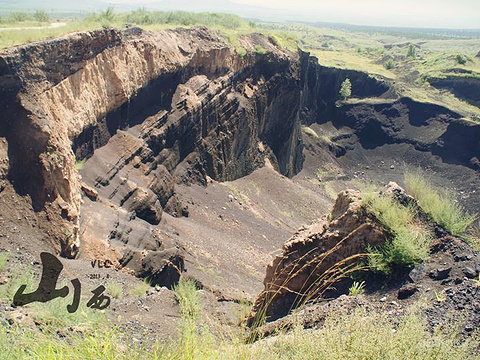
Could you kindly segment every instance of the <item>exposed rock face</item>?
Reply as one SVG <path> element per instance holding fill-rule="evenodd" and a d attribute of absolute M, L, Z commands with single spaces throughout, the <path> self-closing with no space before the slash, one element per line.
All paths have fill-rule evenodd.
<path fill-rule="evenodd" d="M 121 261 L 122 266 L 127 266 L 134 271 L 137 276 L 149 279 L 150 284 L 153 286 L 164 286 L 170 288 L 178 282 L 182 273 L 184 270 L 184 262 L 183 257 L 178 250 L 170 249 L 169 250 L 145 252 L 132 251 L 125 254 Z"/>
<path fill-rule="evenodd" d="M 175 214 L 187 214 L 186 209 L 174 198 L 174 181 L 205 183 L 206 175 L 219 180 L 231 180 L 249 173 L 264 164 L 267 157 L 282 174 L 292 176 L 301 169 L 303 156 L 298 115 L 299 93 L 299 76 L 297 54 L 279 51 L 269 39 L 256 34 L 242 40 L 249 53 L 243 58 L 237 55 L 223 39 L 205 29 L 132 34 L 109 30 L 70 35 L 59 39 L 7 50 L 0 56 L 0 87 L 4 117 L 0 129 L 0 136 L 7 138 L 9 153 L 9 177 L 19 192 L 30 194 L 36 210 L 61 207 L 66 228 L 72 229 L 68 243 L 62 245 L 61 254 L 74 256 L 79 245 L 78 222 L 80 207 L 80 181 L 74 166 L 75 158 L 83 159 L 105 144 L 118 130 L 137 127 L 133 132 L 124 133 L 118 144 L 123 155 L 119 162 L 109 163 L 109 153 L 96 155 L 105 176 L 84 174 L 87 185 L 98 187 L 99 194 L 117 199 L 116 203 L 153 224 L 159 223 L 163 208 Z M 254 49 L 257 44 L 268 50 L 266 55 L 255 54 Z M 293 104 L 285 109 L 285 103 Z M 121 177 L 122 172 L 130 175 Z"/>
<path fill-rule="evenodd" d="M 335 265 L 343 261 L 345 267 L 359 260 L 355 256 L 364 253 L 367 245 L 374 247 L 382 246 L 387 238 L 382 226 L 378 224 L 372 216 L 365 211 L 361 204 L 360 194 L 352 189 L 340 193 L 331 213 L 331 220 L 323 219 L 309 227 L 298 231 L 284 246 L 281 255 L 276 257 L 268 267 L 264 281 L 265 290 L 259 296 L 254 305 L 252 320 L 257 312 L 264 311 L 267 321 L 271 321 L 287 315 L 289 310 L 299 305 L 308 297 L 311 290 L 322 284 L 318 281 L 324 277 L 326 281 L 330 275 L 334 275 Z"/>
<path fill-rule="evenodd" d="M 480 79 L 474 76 L 476 75 L 472 73 L 472 77 L 447 76 L 443 78 L 429 78 L 429 83 L 433 86 L 441 89 L 445 89 L 451 92 L 456 96 L 476 106 L 480 106 Z"/>

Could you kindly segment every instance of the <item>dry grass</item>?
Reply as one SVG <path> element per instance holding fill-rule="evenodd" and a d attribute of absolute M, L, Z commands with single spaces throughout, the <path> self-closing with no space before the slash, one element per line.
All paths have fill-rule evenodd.
<path fill-rule="evenodd" d="M 434 188 L 424 174 L 417 172 L 407 172 L 405 175 L 405 182 L 407 190 L 412 196 L 416 198 L 421 208 L 438 224 L 446 229 L 453 235 L 468 239 L 468 235 L 467 231 L 469 227 L 473 222 L 477 216 L 466 213 L 455 199 L 453 195 L 445 190 L 439 190 Z"/>

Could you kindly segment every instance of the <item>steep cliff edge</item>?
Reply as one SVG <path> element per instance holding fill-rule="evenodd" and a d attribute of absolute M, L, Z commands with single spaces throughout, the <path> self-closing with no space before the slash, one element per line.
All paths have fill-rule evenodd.
<path fill-rule="evenodd" d="M 129 164 L 142 171 L 147 180 L 129 184 L 130 188 L 118 202 L 149 222 L 158 224 L 163 206 L 178 214 L 182 209 L 173 198 L 173 174 L 185 182 L 206 182 L 206 176 L 220 180 L 231 180 L 247 174 L 264 164 L 266 157 L 283 174 L 293 176 L 302 167 L 302 148 L 298 118 L 299 81 L 296 54 L 281 51 L 266 37 L 255 35 L 243 39 L 243 46 L 250 51 L 242 58 L 219 36 L 205 29 L 144 33 L 139 30 L 126 33 L 110 30 L 75 34 L 54 40 L 11 49 L 1 54 L 0 79 L 2 118 L 0 134 L 8 142 L 9 178 L 19 193 L 30 194 L 35 210 L 52 209 L 52 216 L 59 212 L 69 235 L 55 234 L 63 255 L 74 256 L 79 246 L 78 218 L 81 204 L 80 181 L 74 163 L 92 155 L 94 150 L 105 145 L 118 130 L 140 126 L 140 134 L 129 135 L 131 142 L 124 144 L 124 161 L 116 167 L 107 165 L 105 179 L 92 179 L 92 185 L 107 187 L 121 169 Z M 266 54 L 256 54 L 254 46 L 262 46 Z M 282 106 L 286 103 L 293 104 L 286 112 Z"/>

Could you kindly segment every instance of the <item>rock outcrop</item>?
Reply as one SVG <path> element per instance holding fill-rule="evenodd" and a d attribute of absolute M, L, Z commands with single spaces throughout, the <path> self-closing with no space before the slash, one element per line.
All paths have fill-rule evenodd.
<path fill-rule="evenodd" d="M 319 295 L 342 276 L 346 274 L 345 270 L 361 260 L 366 251 L 367 246 L 380 247 L 386 242 L 386 234 L 384 228 L 362 206 L 360 193 L 353 190 L 347 190 L 340 193 L 333 208 L 329 219 L 324 218 L 310 226 L 296 232 L 290 240 L 285 243 L 281 255 L 277 256 L 267 268 L 264 283 L 265 289 L 256 300 L 250 320 L 253 323 L 260 313 L 268 322 L 287 315 L 290 311 L 313 297 Z"/>

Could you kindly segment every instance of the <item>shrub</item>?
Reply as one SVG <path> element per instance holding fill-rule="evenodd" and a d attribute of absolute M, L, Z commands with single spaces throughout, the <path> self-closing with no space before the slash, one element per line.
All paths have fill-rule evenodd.
<path fill-rule="evenodd" d="M 106 10 L 100 13 L 100 18 L 109 21 L 113 21 L 115 17 L 115 13 L 114 8 L 113 6 L 108 6 Z"/>
<path fill-rule="evenodd" d="M 42 10 L 36 10 L 33 15 L 33 17 L 36 21 L 41 22 L 48 22 L 50 21 L 50 17 L 48 13 L 46 11 Z"/>
<path fill-rule="evenodd" d="M 261 46 L 260 45 L 256 45 L 255 48 L 256 53 L 260 55 L 264 55 L 266 54 L 266 50 Z"/>
<path fill-rule="evenodd" d="M 418 172 L 405 172 L 405 180 L 406 188 L 411 195 L 416 198 L 420 207 L 438 224 L 446 229 L 453 235 L 467 239 L 467 230 L 477 216 L 465 213 L 459 204 L 457 203 L 452 195 L 446 191 L 435 190 L 431 184 L 424 175 Z"/>
<path fill-rule="evenodd" d="M 389 70 L 395 68 L 395 63 L 392 59 L 388 59 L 385 64 L 385 68 Z"/>
<path fill-rule="evenodd" d="M 342 83 L 340 87 L 339 94 L 342 97 L 340 98 L 346 99 L 351 96 L 352 92 L 352 87 L 351 82 L 349 78 L 346 78 Z"/>
<path fill-rule="evenodd" d="M 302 126 L 302 130 L 308 135 L 315 138 L 319 138 L 318 133 L 317 135 L 316 131 L 311 128 L 307 126 Z"/>
<path fill-rule="evenodd" d="M 188 279 L 182 278 L 179 282 L 173 289 L 174 294 L 179 304 L 181 313 L 185 317 L 192 319 L 196 318 L 201 308 L 200 304 L 200 300 L 197 291 L 196 281 L 193 279 Z"/>
<path fill-rule="evenodd" d="M 457 63 L 461 65 L 465 65 L 467 61 L 466 57 L 462 55 L 458 54 L 456 57 L 456 59 Z"/>
<path fill-rule="evenodd" d="M 237 50 L 236 48 L 237 53 L 240 57 L 244 57 L 247 53 L 247 50 L 245 48 L 241 47 L 240 46 Z"/>

